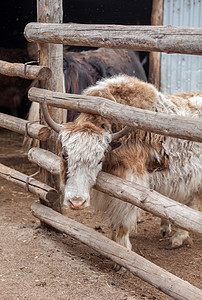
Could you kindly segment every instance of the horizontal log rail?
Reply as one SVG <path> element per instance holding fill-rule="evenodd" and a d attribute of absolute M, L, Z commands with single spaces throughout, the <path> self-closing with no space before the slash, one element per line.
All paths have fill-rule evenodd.
<path fill-rule="evenodd" d="M 60 214 L 49 208 L 38 203 L 32 203 L 31 210 L 34 216 L 38 218 L 42 221 L 63 233 L 65 233 L 78 240 L 118 264 L 124 267 L 143 280 L 175 299 L 182 300 L 196 300 L 194 299 L 202 300 L 202 291 L 198 288 L 172 274 L 132 251 L 129 250 L 90 228 Z"/>
<path fill-rule="evenodd" d="M 101 171 L 98 175 L 96 184 L 95 189 L 108 194 L 121 200 L 130 203 L 139 207 L 155 215 L 166 219 L 175 225 L 181 228 L 197 233 L 202 234 L 202 212 L 197 211 L 164 196 L 160 194 L 153 190 L 150 190 L 142 186 Z M 55 175 L 59 175 L 60 169 L 60 158 L 54 154 L 46 150 L 38 148 L 32 148 L 28 153 L 28 159 L 33 162 L 37 164 L 41 167 L 49 171 Z"/>
<path fill-rule="evenodd" d="M 59 108 L 76 110 L 77 111 L 95 114 L 99 114 L 107 118 L 113 119 L 132 128 L 136 128 L 168 136 L 200 142 L 202 142 L 202 120 L 198 118 L 192 118 L 149 111 L 113 102 L 105 98 L 71 94 L 48 91 L 48 90 L 33 87 L 28 91 L 28 96 L 31 101 L 42 103 L 45 97 L 48 105 L 54 106 Z"/>
<path fill-rule="evenodd" d="M 53 175 L 59 175 L 60 169 L 60 158 L 56 155 L 51 152 L 41 148 L 34 147 L 30 149 L 28 153 L 28 160 L 38 165 L 38 166 L 43 168 L 49 172 Z"/>
<path fill-rule="evenodd" d="M 110 25 L 88 24 L 80 24 L 70 23 L 64 24 L 30 23 L 25 26 L 24 32 L 26 39 L 30 41 L 45 43 L 65 44 L 69 45 L 98 47 L 121 48 L 131 49 L 139 51 L 151 51 L 171 53 L 178 53 L 202 55 L 202 28 L 191 28 L 171 26 L 148 26 Z"/>
<path fill-rule="evenodd" d="M 46 80 L 52 77 L 52 71 L 47 67 L 40 66 L 34 65 L 25 64 L 21 63 L 12 63 L 0 60 L 0 74 L 6 75 L 9 76 L 17 76 L 28 79 L 33 80 Z"/>
<path fill-rule="evenodd" d="M 41 140 L 42 141 L 46 141 L 50 135 L 50 130 L 47 126 L 35 123 L 32 123 L 28 121 L 12 116 L 6 114 L 0 113 L 0 127 L 11 130 L 12 131 L 17 132 L 21 134 L 26 135 L 32 138 Z"/>
<path fill-rule="evenodd" d="M 0 177 L 1 177 L 25 189 L 31 193 L 38 196 L 40 199 L 44 200 L 47 205 L 51 203 L 54 207 L 54 204 L 57 200 L 59 197 L 58 192 L 54 189 L 43 183 L 31 177 L 13 169 L 6 166 L 2 164 L 0 164 Z"/>

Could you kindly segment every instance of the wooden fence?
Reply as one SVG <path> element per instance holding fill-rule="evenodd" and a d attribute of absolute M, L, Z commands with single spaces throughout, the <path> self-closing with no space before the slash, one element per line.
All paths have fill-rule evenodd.
<path fill-rule="evenodd" d="M 195 141 L 202 142 L 202 126 L 201 121 L 180 116 L 180 126 L 178 117 L 159 114 L 157 123 L 156 113 L 144 111 L 144 118 L 141 110 L 121 105 L 121 116 L 119 104 L 102 99 L 98 108 L 96 98 L 64 94 L 63 77 L 63 54 L 62 44 L 90 46 L 98 46 L 131 49 L 145 51 L 160 51 L 202 55 L 202 28 L 186 28 L 155 26 L 134 26 L 62 24 L 62 0 L 37 0 L 37 23 L 29 23 L 25 29 L 25 35 L 28 40 L 37 42 L 39 46 L 39 56 L 40 66 L 28 66 L 21 64 L 11 64 L 0 60 L 0 73 L 10 76 L 18 76 L 31 79 L 40 80 L 41 89 L 31 88 L 29 92 L 30 101 L 36 101 L 41 103 L 45 98 L 50 108 L 50 113 L 53 119 L 60 123 L 64 122 L 64 115 L 62 109 L 71 109 L 93 113 L 97 113 L 107 117 L 110 110 L 110 116 L 122 123 L 145 130 L 149 128 L 152 132 Z M 36 203 L 32 205 L 32 213 L 44 222 L 63 232 L 67 233 L 123 266 L 141 278 L 175 299 L 202 299 L 202 294 L 201 290 L 182 280 L 134 253 L 87 228 L 80 224 L 55 212 L 50 208 Z M 41 147 L 47 149 L 31 149 L 28 155 L 30 160 L 35 162 L 42 167 L 41 178 L 46 184 L 40 182 L 12 169 L 0 164 L 0 176 L 22 186 L 32 193 L 37 194 L 44 204 L 58 210 L 59 197 L 56 189 L 52 188 L 53 184 L 52 176 L 58 175 L 59 171 L 58 157 L 54 155 L 56 135 L 50 134 L 50 130 L 46 125 L 36 124 L 31 124 L 21 119 L 0 114 L 0 126 L 41 140 Z M 196 211 L 159 194 L 137 185 L 133 183 L 132 185 L 124 180 L 100 171 L 95 188 L 137 206 L 158 216 L 165 218 L 179 227 L 201 234 L 202 213 Z M 165 118 L 170 121 L 165 123 Z"/>

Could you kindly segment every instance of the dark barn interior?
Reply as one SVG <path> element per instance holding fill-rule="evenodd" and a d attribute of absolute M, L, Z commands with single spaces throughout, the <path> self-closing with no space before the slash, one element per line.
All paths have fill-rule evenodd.
<path fill-rule="evenodd" d="M 152 0 L 146 0 L 142 1 L 136 0 L 110 0 L 112 1 L 104 0 L 97 1 L 93 0 L 63 0 L 63 22 L 66 23 L 68 22 L 92 24 L 110 24 L 133 25 L 150 25 L 152 6 Z M 24 28 L 27 23 L 37 21 L 37 15 L 36 0 L 11 0 L 9 1 L 3 1 L 1 8 L 1 31 L 0 54 L 0 59 L 13 62 L 25 62 L 30 60 L 27 54 L 26 48 L 27 42 L 23 34 Z M 23 83 L 25 87 L 29 86 L 29 81 L 21 78 L 4 78 L 7 76 L 0 75 L 0 92 L 1 96 L 0 105 L 0 111 L 6 113 L 13 114 L 24 118 L 29 108 L 26 97 L 24 95 L 22 105 L 16 104 L 16 108 L 11 106 L 12 101 L 2 100 L 2 95 L 5 95 L 10 80 L 10 86 L 19 86 Z M 147 74 L 148 74 L 148 53 L 142 52 L 140 54 L 140 59 L 145 61 L 144 67 Z M 70 50 L 74 51 L 79 50 L 78 47 L 70 47 Z M 8 93 L 11 98 L 13 97 L 13 92 L 9 90 Z M 15 51 L 7 49 L 9 49 L 18 49 Z M 18 103 L 18 99 L 15 101 Z"/>

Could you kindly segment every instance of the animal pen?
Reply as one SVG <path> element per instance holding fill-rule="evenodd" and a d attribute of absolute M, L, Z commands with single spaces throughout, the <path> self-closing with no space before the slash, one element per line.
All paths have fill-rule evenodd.
<path fill-rule="evenodd" d="M 29 100 L 42 104 L 45 100 L 49 107 L 50 113 L 53 119 L 60 123 L 65 122 L 64 109 L 72 109 L 82 112 L 86 112 L 112 118 L 124 125 L 165 135 L 194 141 L 202 142 L 202 121 L 185 117 L 171 116 L 138 109 L 115 103 L 103 98 L 99 98 L 99 105 L 94 97 L 69 94 L 64 94 L 63 81 L 63 45 L 72 45 L 102 47 L 121 48 L 152 52 L 151 66 L 160 52 L 202 55 L 202 28 L 188 28 L 169 26 L 136 26 L 77 24 L 62 24 L 62 0 L 37 0 L 37 23 L 28 23 L 25 29 L 25 36 L 27 40 L 37 42 L 39 46 L 39 67 L 27 64 L 12 64 L 0 60 L 0 73 L 10 76 L 18 76 L 40 81 L 40 88 L 32 87 L 28 93 Z M 59 158 L 55 154 L 56 135 L 44 124 L 43 116 L 41 112 L 41 124 L 33 123 L 11 116 L 0 114 L 0 126 L 40 140 L 40 148 L 32 148 L 28 154 L 29 160 L 36 163 L 40 166 L 40 181 L 0 164 L 0 176 L 17 184 L 38 196 L 41 203 L 34 203 L 31 207 L 32 213 L 43 222 L 79 240 L 130 271 L 135 275 L 154 286 L 175 299 L 202 299 L 202 294 L 201 290 L 161 268 L 142 257 L 83 225 L 62 215 L 60 204 L 57 180 L 59 173 Z M 202 213 L 188 207 L 146 188 L 111 175 L 101 171 L 98 176 L 95 188 L 121 200 L 130 203 L 167 220 L 181 228 L 197 233 L 202 234 Z M 153 18 L 158 19 L 159 12 L 156 8 L 158 1 L 153 1 Z"/>

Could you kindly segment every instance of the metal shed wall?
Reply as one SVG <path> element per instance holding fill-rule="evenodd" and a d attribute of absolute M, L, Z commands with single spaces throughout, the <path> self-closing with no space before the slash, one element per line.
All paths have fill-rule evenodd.
<path fill-rule="evenodd" d="M 171 54 L 161 53 L 161 91 L 165 93 L 189 92 L 193 91 L 202 90 L 202 56 L 191 55 L 177 54 Z M 163 25 L 172 25 L 188 27 L 202 27 L 202 0 L 164 0 L 163 19 Z"/>

